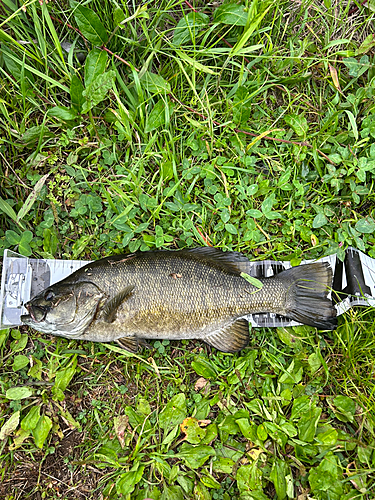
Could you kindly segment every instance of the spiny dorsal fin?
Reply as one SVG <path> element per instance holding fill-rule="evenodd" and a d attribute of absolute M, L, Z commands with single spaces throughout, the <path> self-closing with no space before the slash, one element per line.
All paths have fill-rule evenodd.
<path fill-rule="evenodd" d="M 137 338 L 135 337 L 124 337 L 116 340 L 116 341 L 121 347 L 130 352 L 135 353 L 138 351 L 138 347 L 139 343 Z"/>
<path fill-rule="evenodd" d="M 208 335 L 203 340 L 220 351 L 234 353 L 246 347 L 249 341 L 249 324 L 247 320 L 243 319 L 238 319 L 229 325 Z"/>
<path fill-rule="evenodd" d="M 232 251 L 228 252 L 224 252 L 218 249 L 210 247 L 197 247 L 199 248 L 187 249 L 175 252 L 177 254 L 184 255 L 195 258 L 197 260 L 205 261 L 227 272 L 238 275 L 242 272 L 248 273 L 250 269 L 250 262 L 248 258 L 241 253 Z"/>
<path fill-rule="evenodd" d="M 116 318 L 117 309 L 122 303 L 130 294 L 134 289 L 134 285 L 130 285 L 123 290 L 111 299 L 107 301 L 103 309 L 103 319 L 105 322 L 112 323 Z"/>
<path fill-rule="evenodd" d="M 216 248 L 210 247 L 200 247 L 196 248 L 171 251 L 169 250 L 155 250 L 147 252 L 137 252 L 133 254 L 125 255 L 116 255 L 111 257 L 107 257 L 86 265 L 91 267 L 86 271 L 92 271 L 103 265 L 107 265 L 112 266 L 119 265 L 137 258 L 148 259 L 161 259 L 165 257 L 172 258 L 186 257 L 187 258 L 205 262 L 228 273 L 239 275 L 241 272 L 250 273 L 250 262 L 248 258 L 241 253 L 232 251 L 226 252 Z"/>

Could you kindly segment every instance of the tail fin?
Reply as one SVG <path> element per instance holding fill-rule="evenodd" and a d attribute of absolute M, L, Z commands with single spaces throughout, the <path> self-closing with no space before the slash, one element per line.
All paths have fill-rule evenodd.
<path fill-rule="evenodd" d="M 315 263 L 303 265 L 284 271 L 276 276 L 284 281 L 283 282 L 287 289 L 287 296 L 286 315 L 292 319 L 301 323 L 316 327 L 320 329 L 331 330 L 335 329 L 337 325 L 336 311 L 331 300 L 327 297 L 332 284 L 332 270 L 328 263 L 324 262 L 319 262 Z"/>

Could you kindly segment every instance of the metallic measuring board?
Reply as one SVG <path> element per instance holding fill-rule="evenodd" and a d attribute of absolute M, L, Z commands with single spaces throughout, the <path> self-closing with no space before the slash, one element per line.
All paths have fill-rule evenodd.
<path fill-rule="evenodd" d="M 24 304 L 30 299 L 49 286 L 64 278 L 90 261 L 39 259 L 28 258 L 6 249 L 4 253 L 0 293 L 0 328 L 5 328 L 22 325 L 20 318 L 25 312 Z M 375 259 L 371 258 L 359 251 L 351 247 L 346 250 L 345 262 L 338 260 L 335 254 L 324 257 L 319 260 L 329 262 L 334 272 L 333 290 L 332 294 L 338 316 L 352 307 L 360 305 L 375 307 Z M 261 261 L 251 262 L 250 275 L 259 278 L 269 277 L 291 267 L 290 261 Z M 251 314 L 247 318 L 253 327 L 278 327 L 295 326 L 299 324 L 287 318 L 271 313 Z M 311 260 L 305 260 L 302 264 L 315 262 Z"/>
<path fill-rule="evenodd" d="M 318 260 L 329 263 L 333 271 L 333 280 L 332 291 L 329 295 L 334 301 L 338 316 L 349 310 L 351 307 L 360 306 L 375 307 L 375 259 L 371 258 L 362 252 L 350 246 L 346 251 L 344 262 L 340 261 L 335 254 L 324 257 Z M 296 326 L 300 324 L 288 318 L 272 313 L 251 314 L 247 318 L 253 327 L 279 327 Z M 253 262 L 250 274 L 255 277 L 260 278 L 269 277 L 291 267 L 290 261 L 276 261 L 266 260 L 259 262 Z M 305 264 L 315 262 L 314 260 L 305 260 L 300 263 Z"/>
<path fill-rule="evenodd" d="M 18 326 L 22 324 L 20 318 L 26 311 L 23 304 L 49 286 L 61 280 L 89 262 L 90 261 L 64 260 L 42 259 L 34 259 L 25 257 L 9 250 L 5 250 L 4 252 L 0 294 L 0 328 L 7 328 L 13 326 Z"/>

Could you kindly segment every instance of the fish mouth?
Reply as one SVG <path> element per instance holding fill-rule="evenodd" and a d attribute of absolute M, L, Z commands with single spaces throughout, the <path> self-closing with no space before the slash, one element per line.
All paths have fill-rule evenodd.
<path fill-rule="evenodd" d="M 31 317 L 29 314 L 22 314 L 20 318 L 21 322 L 27 324 L 31 322 L 29 321 Z"/>
<path fill-rule="evenodd" d="M 39 323 L 45 320 L 47 313 L 48 312 L 50 308 L 33 305 L 31 303 L 27 303 L 25 306 L 26 309 L 29 314 L 21 316 L 21 321 L 26 322 L 28 318 L 31 318 L 35 323 Z"/>

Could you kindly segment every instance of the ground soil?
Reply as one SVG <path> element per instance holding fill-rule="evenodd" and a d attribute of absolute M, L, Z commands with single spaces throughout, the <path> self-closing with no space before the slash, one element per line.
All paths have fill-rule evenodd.
<path fill-rule="evenodd" d="M 14 456 L 14 462 L 12 468 L 8 470 L 0 486 L 0 499 L 23 500 L 29 499 L 34 500 L 42 500 L 41 490 L 48 494 L 48 499 L 57 498 L 68 500 L 95 500 L 101 498 L 100 493 L 93 493 L 103 472 L 92 467 L 84 465 L 80 468 L 75 466 L 73 471 L 71 464 L 79 460 L 77 447 L 81 442 L 84 435 L 74 430 L 68 432 L 57 446 L 54 453 L 45 456 L 43 452 L 39 452 L 31 457 L 24 451 L 15 451 Z"/>

